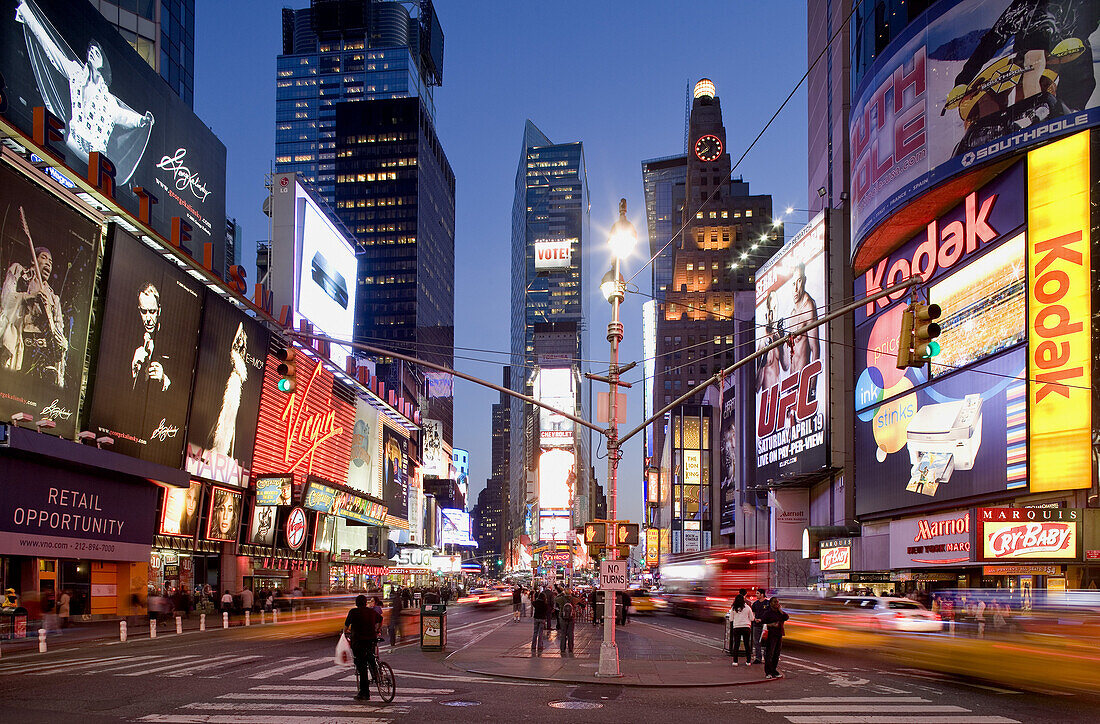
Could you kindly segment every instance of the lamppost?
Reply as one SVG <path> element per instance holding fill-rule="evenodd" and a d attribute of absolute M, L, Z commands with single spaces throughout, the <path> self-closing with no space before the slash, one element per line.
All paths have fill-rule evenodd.
<path fill-rule="evenodd" d="M 607 381 L 609 385 L 609 428 L 607 433 L 608 463 L 609 520 L 617 520 L 617 467 L 621 455 L 618 436 L 618 388 L 622 385 L 619 381 L 619 345 L 623 338 L 623 325 L 620 320 L 620 306 L 625 294 L 625 284 L 621 271 L 621 260 L 630 254 L 637 242 L 636 228 L 626 219 L 626 199 L 621 199 L 619 203 L 619 218 L 612 227 L 608 242 L 614 258 L 613 268 L 601 281 L 601 291 L 612 307 L 612 315 L 607 332 L 607 338 L 610 344 L 610 363 Z M 599 676 L 620 677 L 618 652 L 615 640 L 615 597 L 612 591 L 604 591 L 604 637 L 601 645 L 598 672 Z M 617 556 L 616 541 L 612 538 L 608 558 L 613 561 Z M 608 528 L 608 536 L 615 536 L 614 526 Z"/>

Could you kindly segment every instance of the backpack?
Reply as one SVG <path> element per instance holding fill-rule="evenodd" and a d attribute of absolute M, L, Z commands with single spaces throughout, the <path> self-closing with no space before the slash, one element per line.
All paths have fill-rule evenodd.
<path fill-rule="evenodd" d="M 572 620 L 574 617 L 574 610 L 572 602 L 566 602 L 562 608 L 561 613 L 561 618 L 564 620 Z"/>

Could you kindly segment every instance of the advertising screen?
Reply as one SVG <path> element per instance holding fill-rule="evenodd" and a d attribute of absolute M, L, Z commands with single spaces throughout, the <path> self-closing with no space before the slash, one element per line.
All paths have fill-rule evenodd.
<path fill-rule="evenodd" d="M 365 524 L 383 525 L 388 508 L 380 501 L 353 494 L 311 479 L 307 484 L 303 498 L 303 507 L 333 516 L 337 516 Z"/>
<path fill-rule="evenodd" d="M 383 498 L 379 452 L 381 448 L 378 411 L 362 399 L 356 399 L 356 419 L 353 431 L 347 480 L 348 486 L 379 499 Z"/>
<path fill-rule="evenodd" d="M 425 418 L 422 423 L 423 445 L 423 472 L 424 476 L 445 477 L 449 474 L 449 461 L 444 461 L 442 421 Z"/>
<path fill-rule="evenodd" d="M 958 510 L 945 513 L 932 514 L 892 520 L 889 525 L 890 555 L 890 568 L 902 568 L 950 566 L 975 560 L 971 554 L 971 513 L 967 510 Z"/>
<path fill-rule="evenodd" d="M 293 493 L 293 475 L 265 475 L 256 477 L 255 488 L 256 505 L 263 506 L 291 505 Z"/>
<path fill-rule="evenodd" d="M 350 340 L 353 334 L 357 277 L 357 264 L 354 247 L 301 187 L 296 185 L 296 246 L 299 250 L 297 312 L 299 316 L 310 321 L 324 333 L 337 338 Z M 350 351 L 345 349 L 343 355 L 332 353 L 332 358 L 341 364 Z"/>
<path fill-rule="evenodd" d="M 541 511 L 554 510 L 567 510 L 571 508 L 574 497 L 576 482 L 575 455 L 572 451 L 557 449 L 541 451 L 538 465 L 539 495 L 539 506 Z"/>
<path fill-rule="evenodd" d="M 458 509 L 443 508 L 439 511 L 441 515 L 442 543 L 464 546 L 476 545 L 471 535 L 471 521 L 469 513 Z"/>
<path fill-rule="evenodd" d="M 571 368 L 545 368 L 539 370 L 536 383 L 537 399 L 555 409 L 575 414 L 576 409 L 573 374 Z M 545 408 L 539 407 L 540 443 L 542 447 L 568 447 L 573 445 L 574 421 Z"/>
<path fill-rule="evenodd" d="M 249 529 L 248 540 L 249 544 L 270 546 L 274 544 L 277 508 L 273 506 L 261 505 L 254 505 L 251 523 Z"/>
<path fill-rule="evenodd" d="M 780 346 L 756 361 L 756 463 L 758 480 L 765 481 L 817 471 L 828 464 L 828 363 L 827 328 L 822 326 L 794 338 L 792 344 Z M 828 301 L 825 294 L 826 262 L 825 216 L 822 212 L 766 263 L 757 273 L 755 293 L 758 349 L 766 346 L 801 326 L 815 321 Z"/>
<path fill-rule="evenodd" d="M 83 366 L 88 339 L 89 317 L 98 253 L 99 230 L 96 225 L 11 169 L 0 166 L 0 269 L 5 276 L 0 291 L 0 418 L 7 422 L 14 413 L 26 413 L 37 419 L 49 418 L 57 425 L 52 432 L 69 439 L 75 437 Z"/>
<path fill-rule="evenodd" d="M 201 502 L 202 486 L 201 482 L 191 482 L 188 488 L 177 488 L 173 487 L 165 488 L 164 501 L 160 524 L 160 534 L 165 535 L 181 536 L 194 538 L 197 528 Z"/>
<path fill-rule="evenodd" d="M 573 532 L 570 516 L 566 513 L 562 515 L 541 515 L 539 518 L 539 541 L 565 540 Z"/>
<path fill-rule="evenodd" d="M 206 534 L 206 539 L 213 541 L 236 542 L 242 515 L 243 497 L 242 493 L 238 491 L 214 486 L 211 491 Z"/>
<path fill-rule="evenodd" d="M 819 563 L 821 571 L 826 572 L 851 570 L 851 556 L 853 542 L 851 538 L 826 540 L 820 542 L 820 554 Z"/>
<path fill-rule="evenodd" d="M 206 292 L 186 446 L 185 469 L 197 476 L 242 487 L 247 484 L 255 438 L 255 424 L 264 380 L 263 367 L 269 344 L 269 332 L 260 324 L 212 292 Z"/>
<path fill-rule="evenodd" d="M 534 242 L 535 260 L 535 271 L 548 271 L 569 269 L 572 264 L 572 248 L 577 239 L 539 239 Z"/>
<path fill-rule="evenodd" d="M 733 375 L 724 379 L 721 401 L 720 424 L 720 476 L 719 489 L 720 523 L 722 534 L 733 532 L 737 500 L 737 458 L 736 399 Z"/>
<path fill-rule="evenodd" d="M 74 174 L 85 178 L 90 152 L 103 153 L 115 167 L 115 200 L 121 206 L 137 216 L 140 201 L 134 189 L 139 187 L 158 198 L 151 208 L 151 224 L 163 237 L 170 237 L 172 217 L 180 217 L 192 226 L 189 251 L 201 259 L 205 243 L 213 243 L 215 263 L 220 263 L 225 247 L 225 147 L 92 4 L 62 0 L 0 0 L 0 76 L 5 80 L 3 115 L 31 137 L 34 107 L 44 107 L 64 123 L 63 140 L 54 145 Z"/>
<path fill-rule="evenodd" d="M 1041 0 L 940 0 L 916 19 L 875 61 L 854 92 L 850 119 L 852 238 L 857 245 L 872 228 L 915 195 L 973 166 L 1100 122 L 1093 58 L 1089 38 L 1098 29 L 1090 0 L 1068 0 L 1054 4 Z"/>
<path fill-rule="evenodd" d="M 335 525 L 336 519 L 330 516 L 318 515 L 314 526 L 313 539 L 311 550 L 314 552 L 332 552 L 335 535 Z"/>
<path fill-rule="evenodd" d="M 1022 346 L 953 374 L 935 379 L 930 385 L 913 388 L 905 377 L 900 384 L 904 392 L 876 406 L 867 408 L 857 414 L 855 442 L 856 474 L 856 514 L 861 515 L 1015 490 L 1027 486 L 1026 353 Z"/>
<path fill-rule="evenodd" d="M 1079 509 L 1058 508 L 1054 509 L 1022 508 L 979 508 L 977 539 L 983 560 L 992 561 L 1039 560 L 1071 560 L 1079 558 L 1079 529 L 1083 512 Z"/>
<path fill-rule="evenodd" d="M 202 289 L 196 281 L 117 226 L 112 226 L 111 257 L 89 420 L 92 429 L 115 438 L 112 450 L 149 461 L 179 468 L 184 448 L 184 435 L 195 364 L 198 331 L 202 308 Z"/>
<path fill-rule="evenodd" d="M 409 486 L 406 471 L 407 443 L 406 439 L 384 426 L 383 431 L 383 447 L 384 459 L 383 486 L 384 500 L 388 507 L 389 514 L 398 518 L 407 519 Z"/>

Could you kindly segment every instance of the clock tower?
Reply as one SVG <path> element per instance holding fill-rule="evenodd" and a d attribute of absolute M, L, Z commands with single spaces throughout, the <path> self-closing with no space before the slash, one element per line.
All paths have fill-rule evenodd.
<path fill-rule="evenodd" d="M 694 98 L 689 119 L 689 147 L 687 157 L 687 175 L 686 182 L 688 193 L 684 210 L 686 223 L 689 219 L 686 215 L 698 209 L 712 194 L 716 186 L 724 186 L 729 179 L 731 168 L 731 160 L 726 148 L 726 130 L 723 124 L 720 100 L 716 97 L 714 83 L 704 78 L 697 83 L 694 90 Z"/>

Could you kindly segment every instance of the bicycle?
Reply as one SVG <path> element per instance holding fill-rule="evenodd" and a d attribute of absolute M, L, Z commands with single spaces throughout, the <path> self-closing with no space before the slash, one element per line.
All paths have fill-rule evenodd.
<path fill-rule="evenodd" d="M 375 671 L 372 672 L 377 693 L 381 700 L 385 703 L 389 703 L 393 701 L 396 693 L 396 682 L 392 667 L 380 659 L 380 647 L 376 641 L 375 650 Z M 356 677 L 357 689 L 359 682 L 359 672 L 356 666 Z"/>

